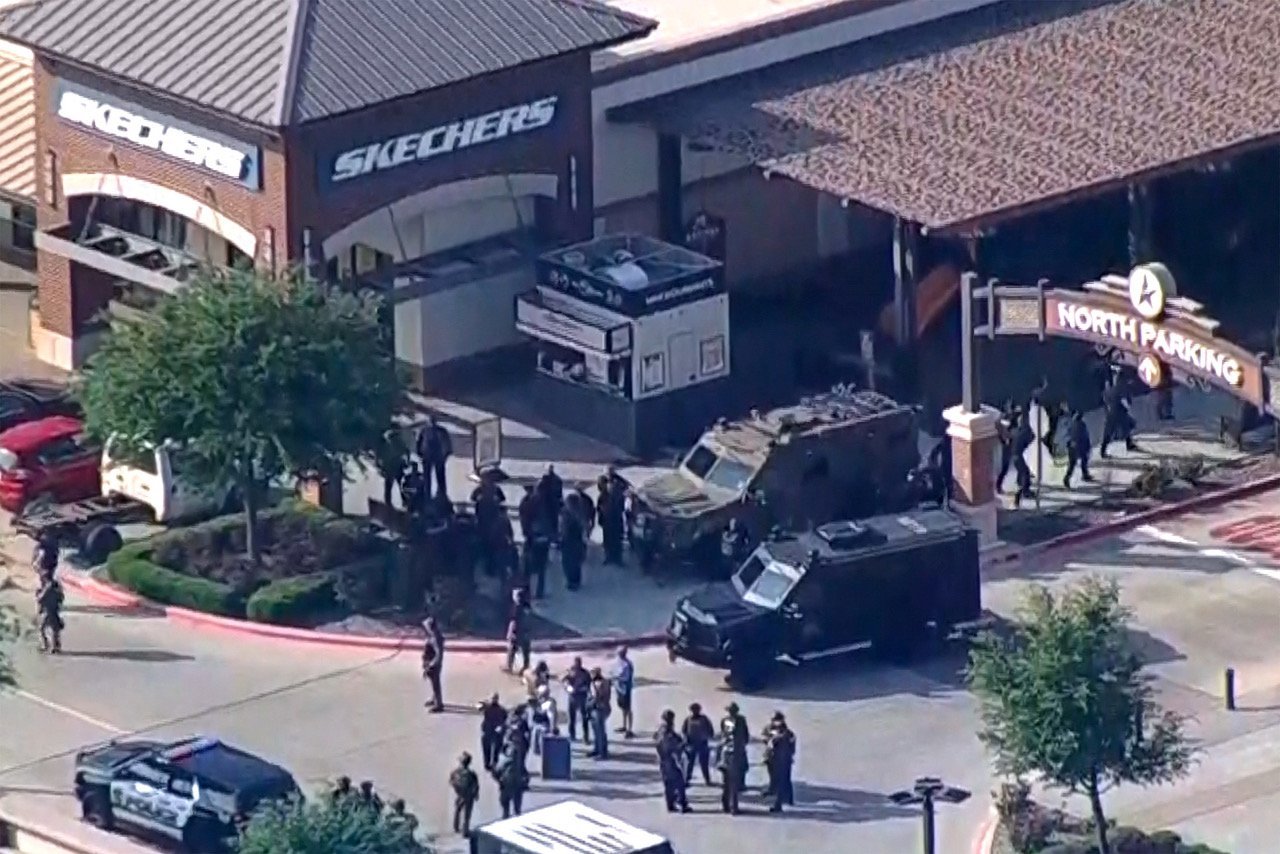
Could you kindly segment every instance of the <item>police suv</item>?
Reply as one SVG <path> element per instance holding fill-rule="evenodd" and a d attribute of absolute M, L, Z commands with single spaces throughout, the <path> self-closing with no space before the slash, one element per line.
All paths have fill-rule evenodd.
<path fill-rule="evenodd" d="M 262 802 L 296 795 L 300 792 L 294 778 L 283 768 L 213 739 L 199 737 L 167 744 L 153 741 L 117 741 L 76 755 L 75 794 L 81 805 L 83 819 L 101 829 L 129 831 L 150 837 L 160 837 L 194 854 L 227 850 L 238 837 L 238 828 Z"/>
<path fill-rule="evenodd" d="M 860 520 L 833 522 L 801 534 L 776 534 L 757 548 L 728 581 L 706 586 L 679 601 L 667 631 L 670 655 L 705 666 L 729 670 L 730 684 L 748 691 L 764 686 L 777 662 L 795 664 L 866 648 L 894 657 L 906 656 L 932 640 L 949 638 L 958 630 L 977 626 L 981 618 L 978 534 L 949 510 L 921 510 Z"/>

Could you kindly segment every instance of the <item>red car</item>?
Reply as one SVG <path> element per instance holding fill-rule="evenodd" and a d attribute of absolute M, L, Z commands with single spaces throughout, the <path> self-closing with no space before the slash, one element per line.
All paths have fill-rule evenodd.
<path fill-rule="evenodd" d="M 0 508 L 17 514 L 33 502 L 67 502 L 100 495 L 101 448 L 87 441 L 82 421 L 68 416 L 51 416 L 22 424 L 0 433 Z"/>

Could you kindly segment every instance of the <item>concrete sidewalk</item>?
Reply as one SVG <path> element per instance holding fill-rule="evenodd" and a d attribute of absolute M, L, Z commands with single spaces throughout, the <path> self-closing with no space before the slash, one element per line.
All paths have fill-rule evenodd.
<path fill-rule="evenodd" d="M 1016 486 L 1016 473 L 1011 469 L 1005 479 L 1002 497 L 1002 524 L 1029 514 L 1058 512 L 1073 505 L 1095 501 L 1107 494 L 1118 496 L 1128 490 L 1145 465 L 1166 458 L 1203 457 L 1208 466 L 1242 459 L 1248 452 L 1228 447 L 1219 440 L 1220 418 L 1225 415 L 1236 416 L 1240 410 L 1238 401 L 1226 393 L 1178 388 L 1174 393 L 1174 421 L 1161 421 L 1155 415 L 1155 395 L 1148 394 L 1134 400 L 1132 413 L 1137 423 L 1135 434 L 1137 450 L 1127 451 L 1123 442 L 1111 442 L 1106 460 L 1099 457 L 1105 415 L 1101 409 L 1090 411 L 1084 416 L 1094 445 L 1089 464 L 1094 483 L 1084 483 L 1077 472 L 1070 490 L 1062 485 L 1066 467 L 1066 422 L 1059 426 L 1056 459 L 1044 454 L 1045 465 L 1039 489 L 1039 502 L 1027 499 L 1015 510 L 1012 499 Z"/>

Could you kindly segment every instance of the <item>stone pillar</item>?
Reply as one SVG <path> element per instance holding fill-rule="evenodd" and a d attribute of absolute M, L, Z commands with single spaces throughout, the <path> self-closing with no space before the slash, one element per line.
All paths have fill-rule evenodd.
<path fill-rule="evenodd" d="M 660 134 L 658 138 L 657 161 L 659 224 L 659 235 L 662 240 L 682 246 L 684 241 L 683 180 L 683 138 L 677 135 Z"/>
<path fill-rule="evenodd" d="M 995 486 L 998 444 L 997 427 L 999 412 L 992 407 L 984 406 L 977 412 L 966 411 L 961 405 L 944 410 L 943 415 L 948 425 L 947 434 L 951 438 L 952 456 L 952 474 L 955 490 L 952 508 L 979 532 L 980 548 L 988 548 L 998 544 L 997 521 L 998 503 Z"/>
<path fill-rule="evenodd" d="M 1129 265 L 1131 269 L 1142 263 L 1152 260 L 1152 210 L 1148 184 L 1135 183 L 1128 186 L 1128 202 L 1129 210 L 1128 241 Z"/>

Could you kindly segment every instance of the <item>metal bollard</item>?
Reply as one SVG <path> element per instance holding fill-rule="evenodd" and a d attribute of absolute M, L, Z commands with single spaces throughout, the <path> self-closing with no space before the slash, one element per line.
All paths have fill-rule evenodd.
<path fill-rule="evenodd" d="M 1236 674 L 1234 668 L 1226 668 L 1224 674 L 1224 684 L 1225 706 L 1228 711 L 1236 711 L 1235 680 Z"/>

